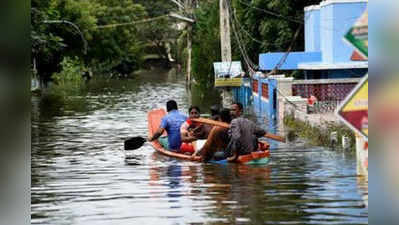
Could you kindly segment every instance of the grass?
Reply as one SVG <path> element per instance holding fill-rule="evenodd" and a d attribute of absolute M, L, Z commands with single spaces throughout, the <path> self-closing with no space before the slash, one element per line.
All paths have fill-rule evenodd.
<path fill-rule="evenodd" d="M 345 136 L 349 138 L 350 147 L 350 151 L 356 151 L 356 143 L 355 134 L 348 128 L 344 125 L 342 125 L 330 122 L 326 122 L 319 126 L 311 126 L 308 122 L 295 119 L 295 117 L 291 115 L 286 115 L 284 118 L 284 125 L 291 129 L 287 136 L 288 140 L 293 140 L 297 136 L 306 140 L 312 145 L 317 146 L 323 146 L 333 148 L 342 148 L 342 136 Z M 337 132 L 337 137 L 336 142 L 330 138 L 330 134 L 333 132 Z"/>

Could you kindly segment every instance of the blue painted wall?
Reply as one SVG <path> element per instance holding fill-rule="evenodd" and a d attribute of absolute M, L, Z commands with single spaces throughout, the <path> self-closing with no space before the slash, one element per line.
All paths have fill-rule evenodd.
<path fill-rule="evenodd" d="M 259 83 L 262 84 L 262 85 L 259 85 L 259 96 L 261 99 L 260 103 L 261 105 L 261 115 L 265 116 L 269 118 L 270 118 L 270 112 L 269 103 L 269 99 L 263 98 L 261 92 L 262 94 L 262 86 L 264 84 L 268 84 L 269 82 L 269 80 L 267 79 L 259 79 Z"/>
<path fill-rule="evenodd" d="M 284 64 L 279 68 L 282 70 L 293 70 L 298 69 L 298 65 L 299 63 L 310 62 L 321 61 L 321 52 L 291 52 L 286 59 Z M 261 70 L 273 70 L 277 64 L 281 61 L 282 57 L 287 53 L 268 53 L 264 54 L 260 54 L 259 57 L 259 66 Z"/>
<path fill-rule="evenodd" d="M 320 12 L 320 31 L 322 58 L 323 63 L 351 62 L 350 58 L 353 52 L 353 48 L 347 43 L 343 39 L 344 36 L 350 29 L 367 8 L 367 2 L 352 2 L 340 3 L 321 3 Z M 310 41 L 311 40 L 306 40 L 305 43 Z M 305 36 L 305 39 L 309 38 Z"/>
<path fill-rule="evenodd" d="M 319 52 L 321 51 L 320 44 L 320 12 L 319 8 L 315 9 L 312 9 L 305 11 L 305 51 L 308 52 Z"/>
<path fill-rule="evenodd" d="M 332 4 L 333 9 L 333 26 L 334 30 L 332 40 L 333 38 L 333 51 L 332 58 L 334 63 L 341 62 L 350 62 L 350 58 L 352 54 L 354 49 L 347 43 L 343 39 L 344 36 L 350 29 L 367 8 L 367 4 L 364 2 L 359 3 L 334 4 Z"/>
<path fill-rule="evenodd" d="M 344 41 L 343 37 L 350 29 L 365 11 L 367 8 L 367 2 L 363 0 L 348 2 L 336 2 L 329 0 L 321 2 L 319 6 L 305 7 L 305 52 L 293 52 L 289 54 L 287 60 L 280 68 L 280 70 L 293 70 L 298 69 L 298 64 L 304 63 L 319 64 L 354 63 L 350 58 L 354 50 L 349 44 Z M 285 53 L 279 52 L 277 53 L 267 53 L 259 55 L 259 64 L 261 70 L 272 70 L 279 62 Z"/>
<path fill-rule="evenodd" d="M 276 109 L 277 104 L 275 96 L 276 94 L 277 81 L 274 79 L 266 79 L 260 78 L 256 75 L 253 79 L 258 81 L 258 95 L 253 95 L 253 107 L 255 114 L 259 117 L 266 117 L 270 120 L 272 120 L 276 119 L 277 107 Z M 268 93 L 269 97 L 267 98 L 262 97 L 262 84 L 267 84 L 268 86 Z"/>
<path fill-rule="evenodd" d="M 321 7 L 320 12 L 320 25 L 321 33 L 320 31 L 322 58 L 322 62 L 325 63 L 332 63 L 333 61 L 333 38 L 334 28 L 333 24 L 334 20 L 333 15 L 333 6 L 331 5 L 327 5 L 329 6 L 325 6 Z"/>
<path fill-rule="evenodd" d="M 258 77 L 256 76 L 254 76 L 254 80 L 257 80 L 258 82 L 258 86 L 257 93 L 252 92 L 253 96 L 253 109 L 256 115 L 260 115 L 262 113 L 261 108 L 261 85 Z"/>
<path fill-rule="evenodd" d="M 233 101 L 242 103 L 244 108 L 246 108 L 252 104 L 251 99 L 252 101 L 252 97 L 251 80 L 248 78 L 244 78 L 243 80 L 243 84 L 239 87 L 234 87 L 233 90 Z"/>

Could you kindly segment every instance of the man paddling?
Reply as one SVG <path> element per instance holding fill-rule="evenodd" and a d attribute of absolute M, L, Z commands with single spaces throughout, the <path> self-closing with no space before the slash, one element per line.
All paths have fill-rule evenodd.
<path fill-rule="evenodd" d="M 183 123 L 187 120 L 187 116 L 178 111 L 178 109 L 176 101 L 172 100 L 171 100 L 166 103 L 166 106 L 168 114 L 163 117 L 160 126 L 157 131 L 152 135 L 154 136 L 147 138 L 149 139 L 147 140 L 151 142 L 159 138 L 165 130 L 167 131 L 168 135 L 168 146 L 163 146 L 166 147 L 172 151 L 180 151 L 181 143 L 181 139 L 180 128 Z"/>

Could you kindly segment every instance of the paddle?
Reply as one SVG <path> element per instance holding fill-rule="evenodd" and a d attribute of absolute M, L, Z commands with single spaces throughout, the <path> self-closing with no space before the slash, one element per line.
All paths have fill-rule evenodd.
<path fill-rule="evenodd" d="M 136 136 L 138 137 L 133 137 L 126 140 L 125 139 L 124 145 L 124 149 L 127 150 L 135 150 L 141 148 L 147 140 L 147 139 L 144 138 L 140 136 Z"/>
<path fill-rule="evenodd" d="M 190 119 L 195 122 L 202 123 L 210 125 L 221 126 L 219 127 L 229 128 L 230 126 L 228 123 L 217 121 L 209 119 L 203 118 L 198 118 L 194 119 Z M 266 133 L 264 136 L 264 137 L 269 138 L 273 140 L 280 141 L 280 142 L 284 142 L 286 141 L 284 137 L 276 135 L 270 133 Z"/>

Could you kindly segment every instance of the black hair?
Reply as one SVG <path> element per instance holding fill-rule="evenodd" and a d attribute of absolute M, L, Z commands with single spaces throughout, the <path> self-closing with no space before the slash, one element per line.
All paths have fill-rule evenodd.
<path fill-rule="evenodd" d="M 177 110 L 178 109 L 176 101 L 172 100 L 170 100 L 166 103 L 167 111 L 168 112 L 169 112 L 173 110 Z"/>
<path fill-rule="evenodd" d="M 220 109 L 218 105 L 212 105 L 210 108 L 211 116 L 219 115 L 220 113 Z"/>
<path fill-rule="evenodd" d="M 240 110 L 242 111 L 243 109 L 243 105 L 239 102 L 234 102 L 233 105 L 237 105 Z"/>
<path fill-rule="evenodd" d="M 230 110 L 226 108 L 223 108 L 220 113 L 220 118 L 222 121 L 223 122 L 230 123 L 232 119 L 231 117 Z"/>
<path fill-rule="evenodd" d="M 189 113 L 193 110 L 191 109 L 195 109 L 199 112 L 197 113 L 200 113 L 200 110 L 198 106 L 190 106 L 188 111 Z"/>

